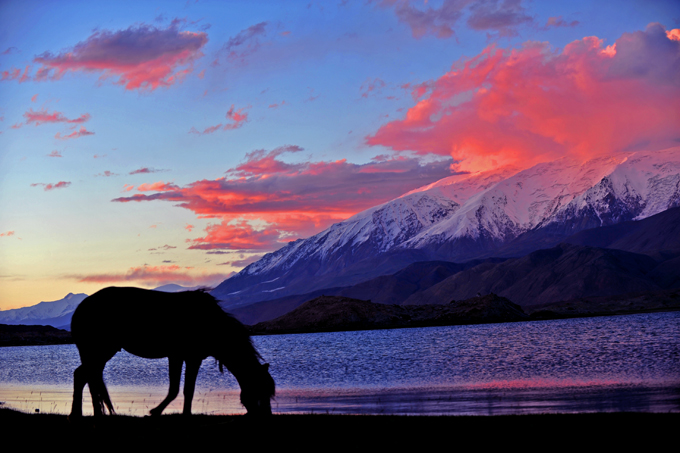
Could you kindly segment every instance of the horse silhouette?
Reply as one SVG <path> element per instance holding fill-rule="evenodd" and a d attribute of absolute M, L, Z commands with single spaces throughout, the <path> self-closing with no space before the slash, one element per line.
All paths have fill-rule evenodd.
<path fill-rule="evenodd" d="M 104 365 L 121 349 L 138 356 L 150 359 L 168 357 L 170 385 L 167 397 L 149 413 L 156 417 L 175 399 L 179 392 L 182 364 L 186 362 L 183 413 L 189 416 L 197 375 L 202 361 L 209 356 L 214 357 L 219 364 L 220 372 L 225 367 L 236 377 L 241 389 L 241 402 L 249 415 L 271 415 L 270 399 L 275 396 L 275 383 L 268 371 L 269 365 L 259 363 L 262 358 L 254 346 L 244 325 L 220 308 L 215 298 L 202 290 L 170 293 L 127 287 L 110 287 L 101 290 L 83 300 L 74 313 L 71 325 L 72 336 L 80 354 L 81 364 L 74 372 L 74 392 L 71 417 L 82 416 L 82 395 L 85 384 L 89 385 L 95 416 L 102 415 L 106 405 L 110 414 L 115 413 L 103 378 Z"/>

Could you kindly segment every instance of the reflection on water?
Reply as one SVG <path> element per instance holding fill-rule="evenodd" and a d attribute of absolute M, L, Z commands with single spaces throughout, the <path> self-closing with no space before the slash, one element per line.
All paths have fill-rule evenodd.
<path fill-rule="evenodd" d="M 612 411 L 680 411 L 680 312 L 487 325 L 270 336 L 253 338 L 261 353 L 271 364 L 271 373 L 277 384 L 277 398 L 273 405 L 274 412 L 390 413 L 405 414 L 479 414 Z M 80 361 L 73 345 L 0 348 L 0 401 L 24 409 L 68 413 L 70 409 L 72 374 Z M 105 378 L 118 412 L 142 415 L 164 398 L 168 383 L 166 359 L 154 360 L 140 359 L 122 351 L 106 365 Z M 244 413 L 238 401 L 238 385 L 230 374 L 221 375 L 212 360 L 204 361 L 198 380 L 193 412 L 216 413 Z M 181 412 L 181 395 L 167 411 Z M 86 398 L 84 408 L 91 411 L 91 403 Z"/>

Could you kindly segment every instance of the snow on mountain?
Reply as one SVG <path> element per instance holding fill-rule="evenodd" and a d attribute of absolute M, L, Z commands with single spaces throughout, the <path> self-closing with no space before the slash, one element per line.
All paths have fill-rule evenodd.
<path fill-rule="evenodd" d="M 441 221 L 457 210 L 460 205 L 442 194 L 434 191 L 413 193 L 361 212 L 345 221 L 333 225 L 326 230 L 305 240 L 301 239 L 290 243 L 276 252 L 268 254 L 242 271 L 246 275 L 260 274 L 276 268 L 288 269 L 302 259 L 307 259 L 312 255 L 323 262 L 328 260 L 338 252 L 344 249 L 367 245 L 376 253 L 384 252 L 399 245 L 421 231 Z"/>
<path fill-rule="evenodd" d="M 0 324 L 10 324 L 14 325 L 18 324 L 31 325 L 51 325 L 57 327 L 70 323 L 70 318 L 78 305 L 88 296 L 82 293 L 77 294 L 70 293 L 61 300 L 46 302 L 41 302 L 33 306 L 15 309 L 0 311 Z"/>
<path fill-rule="evenodd" d="M 218 294 L 225 295 L 255 291 L 255 286 L 278 277 L 292 284 L 295 279 L 292 275 L 305 273 L 309 287 L 319 283 L 308 279 L 342 270 L 359 262 L 365 263 L 385 253 L 418 252 L 414 259 L 468 260 L 485 256 L 524 233 L 545 229 L 561 237 L 589 228 L 614 224 L 624 221 L 645 218 L 680 204 L 680 147 L 663 151 L 622 153 L 581 162 L 566 158 L 539 164 L 521 171 L 510 168 L 472 175 L 454 175 L 408 193 L 391 201 L 364 211 L 309 238 L 292 242 L 275 252 L 266 255 L 220 285 Z M 293 295 L 297 289 L 278 285 L 276 289 Z M 259 292 L 274 289 L 260 286 Z M 369 264 L 362 264 L 364 275 Z"/>

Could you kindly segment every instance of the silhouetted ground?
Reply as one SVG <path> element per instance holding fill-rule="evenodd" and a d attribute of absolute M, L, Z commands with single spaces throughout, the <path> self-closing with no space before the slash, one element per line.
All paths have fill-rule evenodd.
<path fill-rule="evenodd" d="M 66 344 L 73 343 L 70 331 L 58 329 L 52 326 L 34 325 L 10 325 L 0 324 L 0 346 L 24 346 L 43 345 Z"/>
<path fill-rule="evenodd" d="M 228 451 L 244 448 L 253 448 L 257 451 L 267 448 L 276 448 L 282 451 L 336 451 L 341 448 L 381 451 L 385 448 L 418 448 L 435 447 L 439 450 L 504 448 L 515 447 L 524 450 L 553 449 L 557 447 L 575 447 L 608 451 L 618 447 L 634 448 L 638 446 L 655 452 L 675 444 L 680 414 L 616 413 L 531 415 L 511 416 L 362 416 L 342 415 L 275 415 L 262 421 L 242 416 L 195 415 L 190 417 L 167 415 L 156 419 L 125 416 L 109 416 L 95 421 L 94 417 L 84 417 L 79 423 L 70 423 L 64 415 L 26 414 L 7 409 L 0 409 L 3 443 L 8 447 L 11 439 L 14 449 L 45 446 L 70 448 L 89 444 L 107 450 L 114 448 L 161 447 L 202 446 Z"/>

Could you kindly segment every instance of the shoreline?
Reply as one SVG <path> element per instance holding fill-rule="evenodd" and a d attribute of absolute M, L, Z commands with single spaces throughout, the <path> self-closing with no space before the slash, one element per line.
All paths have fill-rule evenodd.
<path fill-rule="evenodd" d="M 175 446 L 177 442 L 207 444 L 223 441 L 224 447 L 266 445 L 275 447 L 285 445 L 297 448 L 322 448 L 329 445 L 358 448 L 412 445 L 416 446 L 457 445 L 474 443 L 478 446 L 523 444 L 534 448 L 544 448 L 557 442 L 591 447 L 600 443 L 609 448 L 615 445 L 631 447 L 630 442 L 641 442 L 648 448 L 662 447 L 675 438 L 674 429 L 680 420 L 680 413 L 600 413 L 480 416 L 408 416 L 386 415 L 274 415 L 260 420 L 241 415 L 194 415 L 187 417 L 178 414 L 164 415 L 158 418 L 125 416 L 84 417 L 76 422 L 69 422 L 66 415 L 42 414 L 28 414 L 0 407 L 0 422 L 5 433 L 10 433 L 13 439 L 30 439 L 30 444 L 89 444 L 100 442 L 110 445 L 130 447 L 142 444 Z"/>

